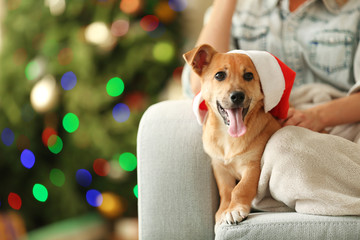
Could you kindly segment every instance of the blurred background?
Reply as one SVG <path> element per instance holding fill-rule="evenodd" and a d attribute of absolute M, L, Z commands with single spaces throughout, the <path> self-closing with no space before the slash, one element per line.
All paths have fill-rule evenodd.
<path fill-rule="evenodd" d="M 67 239 L 103 239 L 130 240 L 137 239 L 137 175 L 136 138 L 138 124 L 143 113 L 150 105 L 163 100 L 183 98 L 181 90 L 180 77 L 183 65 L 182 54 L 193 47 L 202 25 L 203 13 L 210 4 L 210 0 L 192 1 L 186 0 L 0 0 L 0 182 L 0 239 L 32 239 L 36 240 Z"/>

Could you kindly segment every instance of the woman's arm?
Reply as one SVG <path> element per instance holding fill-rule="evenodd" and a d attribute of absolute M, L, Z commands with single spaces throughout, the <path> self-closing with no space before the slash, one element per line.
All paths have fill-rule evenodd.
<path fill-rule="evenodd" d="M 232 18 L 236 5 L 237 0 L 214 0 L 213 6 L 209 20 L 204 26 L 197 41 L 196 46 L 204 44 L 208 44 L 215 48 L 218 52 L 228 52 L 229 48 L 231 29 L 231 24 Z M 192 90 L 196 95 L 200 90 L 200 78 L 193 72 L 191 72 L 190 79 L 191 86 Z"/>
<path fill-rule="evenodd" d="M 323 130 L 327 127 L 339 125 L 349 123 L 360 122 L 360 93 L 355 93 L 348 96 L 334 100 L 324 104 L 304 110 L 299 110 L 292 108 L 289 109 L 288 115 L 288 119 L 284 122 L 283 126 L 292 125 L 303 127 L 319 132 Z"/>

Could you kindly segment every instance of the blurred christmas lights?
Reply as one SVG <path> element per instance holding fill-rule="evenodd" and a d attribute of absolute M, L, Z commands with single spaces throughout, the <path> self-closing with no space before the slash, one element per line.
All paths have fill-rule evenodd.
<path fill-rule="evenodd" d="M 93 164 L 93 168 L 95 173 L 100 176 L 107 176 L 109 174 L 110 170 L 110 164 L 104 159 L 99 158 L 95 160 Z"/>
<path fill-rule="evenodd" d="M 112 112 L 114 119 L 118 122 L 124 122 L 128 119 L 130 115 L 130 111 L 129 107 L 126 104 L 120 103 L 116 105 L 115 105 Z"/>
<path fill-rule="evenodd" d="M 14 141 L 15 137 L 14 133 L 13 132 L 10 128 L 6 128 L 2 130 L 1 136 L 2 142 L 7 146 L 11 146 Z"/>
<path fill-rule="evenodd" d="M 22 205 L 22 201 L 19 195 L 15 193 L 11 192 L 8 196 L 8 203 L 12 209 L 13 208 L 15 210 L 20 210 L 20 209 Z"/>
<path fill-rule="evenodd" d="M 169 0 L 168 3 L 171 9 L 173 9 L 175 11 L 179 12 L 185 10 L 185 9 L 187 6 L 187 0 Z"/>
<path fill-rule="evenodd" d="M 46 63 L 44 59 L 40 57 L 38 57 L 28 63 L 25 68 L 25 75 L 27 79 L 31 81 L 39 79 L 45 73 Z"/>
<path fill-rule="evenodd" d="M 133 192 L 136 198 L 138 198 L 138 185 L 137 185 L 133 188 Z"/>
<path fill-rule="evenodd" d="M 63 142 L 61 138 L 59 136 L 55 135 L 51 135 L 48 140 L 48 147 L 49 151 L 55 154 L 59 154 L 62 151 L 63 147 Z"/>
<path fill-rule="evenodd" d="M 111 26 L 110 30 L 112 35 L 116 37 L 121 37 L 127 34 L 129 30 L 129 25 L 130 27 L 129 21 L 123 19 L 119 19 L 119 20 L 114 21 Z"/>
<path fill-rule="evenodd" d="M 121 0 L 120 5 L 120 7 L 119 5 L 121 11 L 128 14 L 133 14 L 140 10 L 142 6 L 142 4 L 141 0 Z"/>
<path fill-rule="evenodd" d="M 109 192 L 105 192 L 103 193 L 102 194 L 102 200 L 103 198 L 102 204 L 98 206 L 98 210 L 106 217 L 112 219 L 117 218 L 122 215 L 125 210 L 125 207 L 123 201 L 121 197 L 113 193 Z"/>
<path fill-rule="evenodd" d="M 154 15 L 145 15 L 140 21 L 140 25 L 143 29 L 144 30 L 150 32 L 155 30 L 159 25 L 159 19 Z"/>
<path fill-rule="evenodd" d="M 92 176 L 88 170 L 84 169 L 79 169 L 76 173 L 76 179 L 79 185 L 86 187 L 90 186 L 90 185 L 92 181 Z"/>
<path fill-rule="evenodd" d="M 22 151 L 20 158 L 22 165 L 26 168 L 30 169 L 34 166 L 35 162 L 35 156 L 32 151 L 28 150 L 30 149 L 26 149 Z"/>
<path fill-rule="evenodd" d="M 58 60 L 59 64 L 64 66 L 68 65 L 72 62 L 73 58 L 73 52 L 71 48 L 64 48 L 61 50 L 60 51 L 58 55 Z"/>
<path fill-rule="evenodd" d="M 108 26 L 103 22 L 94 22 L 92 23 L 86 27 L 85 32 L 85 39 L 90 43 L 96 45 L 101 48 L 105 50 L 108 50 L 112 48 L 116 43 L 116 38 L 112 35 L 110 30 Z"/>
<path fill-rule="evenodd" d="M 86 195 L 86 199 L 89 204 L 94 207 L 98 207 L 102 204 L 103 200 L 103 196 L 102 195 L 99 191 L 94 189 L 91 189 L 87 191 Z"/>
<path fill-rule="evenodd" d="M 33 195 L 35 199 L 41 202 L 45 202 L 48 198 L 48 191 L 46 187 L 44 185 L 40 184 L 39 185 L 38 183 L 33 186 Z"/>
<path fill-rule="evenodd" d="M 61 79 L 61 84 L 64 90 L 70 90 L 74 88 L 77 82 L 77 78 L 75 74 L 73 72 L 69 71 L 69 72 L 64 73 Z"/>
<path fill-rule="evenodd" d="M 48 144 L 49 138 L 54 135 L 57 136 L 57 131 L 54 129 L 50 127 L 48 127 L 44 129 L 42 133 L 42 139 L 43 143 L 47 148 Z M 55 144 L 55 142 L 54 142 L 51 144 Z"/>
<path fill-rule="evenodd" d="M 44 78 L 37 82 L 31 91 L 30 96 L 31 103 L 34 110 L 38 112 L 44 112 L 48 111 L 54 107 L 57 103 L 58 99 L 58 91 L 54 77 L 50 75 L 48 75 L 44 77 Z"/>
<path fill-rule="evenodd" d="M 30 147 L 30 141 L 28 137 L 24 135 L 19 135 L 17 138 L 16 142 L 16 146 L 18 150 L 22 152 L 23 150 L 31 148 Z"/>
<path fill-rule="evenodd" d="M 77 116 L 73 113 L 67 113 L 64 117 L 62 122 L 63 124 L 64 129 L 68 132 L 71 133 L 75 132 L 78 129 L 79 125 L 79 120 Z"/>
<path fill-rule="evenodd" d="M 165 23 L 169 23 L 174 20 L 174 19 L 176 16 L 176 12 L 169 6 L 168 2 L 159 2 L 155 9 L 155 14 L 159 19 L 161 22 Z"/>
<path fill-rule="evenodd" d="M 153 49 L 153 56 L 157 61 L 165 63 L 170 61 L 174 58 L 175 54 L 175 49 L 172 43 L 165 41 L 158 41 L 160 42 L 156 43 Z"/>
<path fill-rule="evenodd" d="M 59 169 L 55 168 L 51 170 L 49 176 L 51 183 L 58 187 L 62 187 L 64 185 L 65 181 L 65 176 L 63 172 Z"/>
<path fill-rule="evenodd" d="M 45 0 L 45 5 L 49 7 L 50 13 L 54 16 L 58 16 L 64 13 L 64 12 L 66 8 L 66 4 L 65 0 Z"/>
<path fill-rule="evenodd" d="M 119 163 L 122 168 L 126 171 L 130 171 L 128 172 L 135 170 L 137 166 L 137 159 L 135 155 L 131 153 L 127 152 L 121 154 L 119 158 Z"/>
<path fill-rule="evenodd" d="M 115 78 L 110 79 L 107 84 L 106 86 L 106 90 L 109 96 L 116 97 L 122 94 L 124 90 L 124 85 L 123 80 L 117 77 L 113 77 Z"/>

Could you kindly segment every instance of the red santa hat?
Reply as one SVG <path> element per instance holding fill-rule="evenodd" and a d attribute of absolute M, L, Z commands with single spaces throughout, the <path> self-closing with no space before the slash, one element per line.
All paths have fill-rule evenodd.
<path fill-rule="evenodd" d="M 264 108 L 265 112 L 270 112 L 275 117 L 282 119 L 286 119 L 289 107 L 289 97 L 295 79 L 296 73 L 276 57 L 273 55 L 265 51 L 254 51 L 234 50 L 227 53 L 232 54 L 244 54 L 250 57 L 256 69 L 259 76 L 264 96 Z M 195 97 L 193 103 L 193 109 L 200 124 L 203 124 L 207 115 L 207 107 L 201 95 L 201 90 Z"/>

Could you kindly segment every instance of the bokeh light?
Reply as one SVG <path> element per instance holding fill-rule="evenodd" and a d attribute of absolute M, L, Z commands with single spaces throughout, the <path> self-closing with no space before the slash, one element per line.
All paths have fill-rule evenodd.
<path fill-rule="evenodd" d="M 92 182 L 92 176 L 88 170 L 84 169 L 79 169 L 76 173 L 76 179 L 79 185 L 83 186 L 84 187 L 89 187 Z"/>
<path fill-rule="evenodd" d="M 174 20 L 174 19 L 176 16 L 176 12 L 172 9 L 170 7 L 168 3 L 169 2 L 161 2 L 156 6 L 155 10 L 155 14 L 159 19 L 161 22 L 165 23 L 169 23 Z"/>
<path fill-rule="evenodd" d="M 75 74 L 71 71 L 64 73 L 61 79 L 61 84 L 64 90 L 70 90 L 74 88 L 77 82 L 77 78 Z"/>
<path fill-rule="evenodd" d="M 13 132 L 10 128 L 6 128 L 2 131 L 1 136 L 2 142 L 7 146 L 11 146 L 14 141 L 15 137 L 14 133 Z"/>
<path fill-rule="evenodd" d="M 107 176 L 109 174 L 110 170 L 110 164 L 104 159 L 99 158 L 95 160 L 93 164 L 93 168 L 95 173 L 100 176 Z"/>
<path fill-rule="evenodd" d="M 31 89 L 30 98 L 32 107 L 38 112 L 44 112 L 48 111 L 56 105 L 58 99 L 56 98 L 58 97 L 57 92 L 56 81 L 54 77 L 49 75 L 48 75 L 36 83 L 32 90 Z"/>
<path fill-rule="evenodd" d="M 64 185 L 65 181 L 65 174 L 59 169 L 55 168 L 50 171 L 49 179 L 50 178 L 51 183 L 58 187 L 62 187 Z"/>
<path fill-rule="evenodd" d="M 133 188 L 133 192 L 136 198 L 138 198 L 138 185 L 137 185 Z"/>
<path fill-rule="evenodd" d="M 44 145 L 47 146 L 48 146 L 48 142 L 50 137 L 53 135 L 57 136 L 57 131 L 54 129 L 50 127 L 46 127 L 42 133 L 42 140 Z M 55 144 L 56 140 L 56 137 L 52 143 L 52 145 Z"/>
<path fill-rule="evenodd" d="M 131 153 L 127 152 L 121 154 L 119 158 L 119 163 L 122 168 L 126 171 L 130 171 L 128 172 L 135 170 L 137 166 L 137 159 L 135 155 Z"/>
<path fill-rule="evenodd" d="M 108 94 L 109 95 L 113 97 L 114 97 L 118 96 L 122 94 L 124 90 L 124 85 L 123 80 L 117 77 L 113 77 L 115 78 L 110 79 L 107 84 L 106 86 L 106 90 Z"/>
<path fill-rule="evenodd" d="M 23 48 L 18 48 L 20 49 L 16 50 L 13 56 L 14 63 L 19 66 L 20 65 L 24 64 L 27 58 L 27 53 L 25 49 Z"/>
<path fill-rule="evenodd" d="M 175 55 L 175 50 L 173 44 L 163 41 L 159 41 L 161 42 L 156 43 L 153 49 L 153 56 L 157 61 L 161 62 L 166 63 L 172 60 Z"/>
<path fill-rule="evenodd" d="M 121 0 L 120 5 L 120 7 L 119 5 L 121 11 L 128 14 L 133 14 L 140 10 L 141 6 L 141 0 Z"/>
<path fill-rule="evenodd" d="M 33 195 L 35 199 L 41 202 L 45 202 L 48 198 L 48 191 L 46 187 L 44 185 L 40 184 L 39 185 L 38 183 L 33 186 Z"/>
<path fill-rule="evenodd" d="M 109 192 L 104 192 L 106 193 L 102 193 L 103 202 L 102 203 L 98 208 L 100 212 L 108 218 L 112 219 L 117 218 L 125 211 L 125 209 L 123 201 L 121 197 L 113 193 Z"/>
<path fill-rule="evenodd" d="M 66 8 L 66 4 L 65 0 L 45 0 L 45 3 L 47 7 L 48 5 L 51 14 L 54 16 L 58 16 L 64 13 L 64 12 Z"/>
<path fill-rule="evenodd" d="M 37 60 L 33 60 L 28 63 L 25 69 L 25 75 L 28 80 L 32 80 L 31 81 L 36 79 L 39 78 L 42 72 L 41 66 L 39 61 Z"/>
<path fill-rule="evenodd" d="M 64 66 L 68 65 L 72 62 L 73 58 L 73 52 L 71 48 L 64 48 L 61 50 L 60 51 L 58 55 L 58 60 L 59 64 Z"/>
<path fill-rule="evenodd" d="M 48 139 L 48 148 L 51 152 L 55 154 L 59 154 L 63 148 L 63 143 L 62 139 L 59 136 L 55 135 L 51 135 Z"/>
<path fill-rule="evenodd" d="M 159 19 L 154 15 L 145 15 L 140 21 L 140 26 L 141 26 L 143 30 L 148 31 L 154 31 L 159 25 Z"/>
<path fill-rule="evenodd" d="M 148 97 L 145 93 L 138 91 L 134 91 L 136 92 L 128 93 L 124 98 L 124 103 L 131 109 L 135 111 L 141 111 L 145 109 L 148 105 Z"/>
<path fill-rule="evenodd" d="M 30 149 L 26 149 L 22 151 L 20 158 L 22 165 L 26 168 L 30 169 L 34 166 L 35 162 L 35 156 L 32 151 L 28 150 Z"/>
<path fill-rule="evenodd" d="M 110 30 L 112 35 L 116 37 L 121 37 L 127 34 L 129 29 L 129 21 L 123 19 L 119 19 L 119 20 L 114 21 L 111 26 Z"/>
<path fill-rule="evenodd" d="M 101 193 L 97 190 L 93 189 L 91 189 L 87 191 L 86 196 L 87 201 L 91 206 L 95 207 L 99 207 L 103 202 L 103 197 Z"/>
<path fill-rule="evenodd" d="M 85 30 L 85 39 L 89 42 L 96 45 L 101 45 L 105 44 L 108 40 L 110 36 L 110 31 L 107 25 L 103 22 L 94 22 L 87 26 Z"/>
<path fill-rule="evenodd" d="M 79 120 L 77 116 L 73 113 L 67 113 L 64 117 L 62 122 L 63 124 L 64 129 L 68 132 L 71 133 L 75 132 L 78 129 L 79 125 Z"/>
<path fill-rule="evenodd" d="M 185 9 L 187 6 L 187 0 L 169 0 L 168 3 L 171 9 L 173 9 L 175 11 L 179 12 L 185 10 Z"/>
<path fill-rule="evenodd" d="M 130 115 L 130 111 L 129 107 L 126 104 L 120 103 L 114 106 L 112 113 L 114 118 L 117 122 L 124 122 L 128 119 Z"/>
<path fill-rule="evenodd" d="M 15 193 L 11 192 L 8 196 L 8 203 L 12 209 L 13 208 L 15 210 L 20 210 L 20 209 L 22 205 L 22 201 L 19 195 Z"/>
<path fill-rule="evenodd" d="M 22 152 L 23 150 L 31 148 L 30 147 L 30 141 L 28 137 L 24 135 L 19 135 L 16 141 L 16 146 L 18 150 Z"/>

